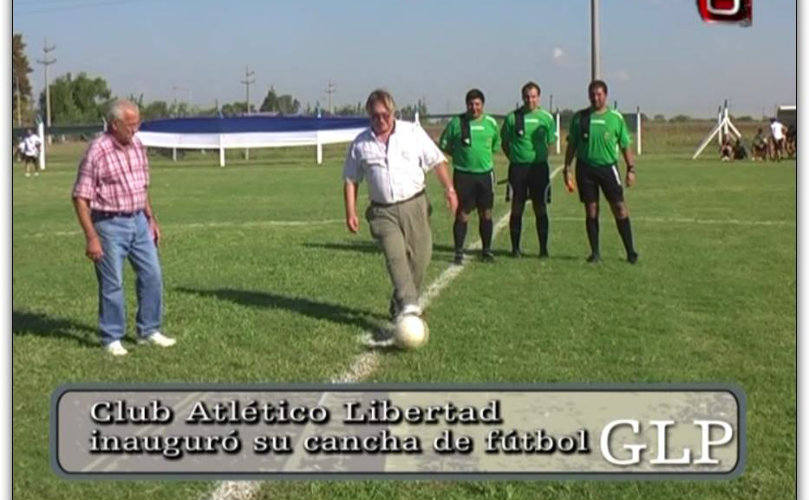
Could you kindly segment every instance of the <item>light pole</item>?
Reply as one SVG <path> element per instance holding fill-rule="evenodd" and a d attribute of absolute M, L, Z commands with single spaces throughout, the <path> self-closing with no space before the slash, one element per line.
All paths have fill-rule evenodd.
<path fill-rule="evenodd" d="M 600 78 L 600 63 L 599 20 L 599 0 L 591 0 L 591 81 L 596 80 Z"/>

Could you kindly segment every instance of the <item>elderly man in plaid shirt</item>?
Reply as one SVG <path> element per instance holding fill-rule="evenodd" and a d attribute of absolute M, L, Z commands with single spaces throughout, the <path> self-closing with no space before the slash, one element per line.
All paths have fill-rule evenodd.
<path fill-rule="evenodd" d="M 162 276 L 157 251 L 160 233 L 148 196 L 149 166 L 145 148 L 135 135 L 140 123 L 139 109 L 131 101 L 119 100 L 111 106 L 108 116 L 108 131 L 91 143 L 80 164 L 72 195 L 77 216 L 86 238 L 86 256 L 94 262 L 99 288 L 99 332 L 102 344 L 108 352 L 115 356 L 123 356 L 128 352 L 120 342 L 126 332 L 125 304 L 123 286 L 123 260 L 128 258 L 135 270 L 138 304 L 136 327 L 140 342 L 166 347 L 173 345 L 175 340 L 160 333 L 162 310 Z"/>

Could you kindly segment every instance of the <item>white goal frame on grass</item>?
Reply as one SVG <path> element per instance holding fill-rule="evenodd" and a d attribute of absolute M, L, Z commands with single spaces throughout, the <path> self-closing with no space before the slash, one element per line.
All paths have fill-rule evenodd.
<path fill-rule="evenodd" d="M 729 110 L 727 102 L 725 100 L 723 107 L 720 108 L 718 114 L 717 123 L 712 130 L 700 144 L 692 157 L 692 160 L 697 158 L 704 150 L 714 137 L 718 135 L 718 142 L 721 146 L 725 137 L 733 133 L 737 139 L 741 139 L 742 135 L 736 127 L 734 126 L 729 117 Z"/>

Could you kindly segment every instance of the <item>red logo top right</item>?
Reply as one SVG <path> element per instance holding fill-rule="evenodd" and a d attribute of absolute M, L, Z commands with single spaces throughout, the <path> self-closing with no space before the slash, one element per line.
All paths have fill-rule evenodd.
<path fill-rule="evenodd" d="M 735 24 L 743 26 L 752 26 L 752 0 L 697 0 L 697 6 L 700 17 L 706 22 L 712 23 Z"/>

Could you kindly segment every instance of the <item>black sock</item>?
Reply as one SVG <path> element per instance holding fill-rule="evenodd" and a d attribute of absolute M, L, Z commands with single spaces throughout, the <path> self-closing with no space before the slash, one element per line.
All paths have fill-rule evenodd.
<path fill-rule="evenodd" d="M 633 238 L 630 221 L 629 217 L 622 219 L 616 219 L 617 227 L 625 248 L 626 252 L 628 256 L 635 253 Z"/>
<path fill-rule="evenodd" d="M 599 246 L 599 221 L 597 217 L 595 218 L 586 217 L 586 230 L 592 254 L 596 255 L 600 255 Z"/>
<path fill-rule="evenodd" d="M 548 250 L 549 221 L 547 213 L 539 214 L 536 220 L 536 227 L 540 248 L 540 254 L 546 254 Z"/>
<path fill-rule="evenodd" d="M 492 219 L 480 218 L 479 223 L 479 231 L 482 243 L 482 248 L 484 253 L 491 251 L 491 246 L 493 231 L 493 223 Z"/>
<path fill-rule="evenodd" d="M 467 229 L 467 222 L 462 222 L 458 219 L 456 219 L 453 226 L 454 246 L 456 255 L 463 252 L 464 242 L 466 237 Z"/>
<path fill-rule="evenodd" d="M 509 223 L 511 242 L 512 246 L 512 250 L 519 250 L 520 248 L 521 231 L 522 221 L 522 217 L 520 216 L 511 215 Z"/>

